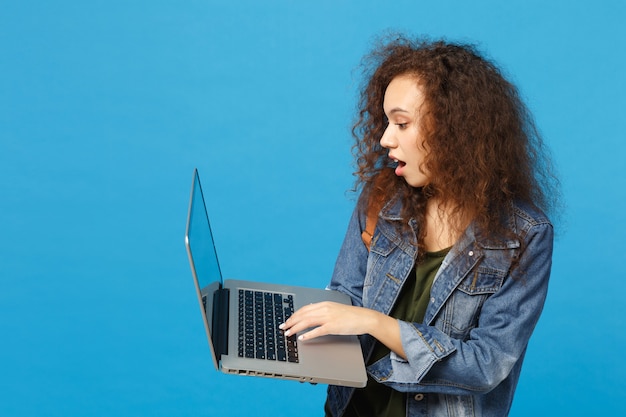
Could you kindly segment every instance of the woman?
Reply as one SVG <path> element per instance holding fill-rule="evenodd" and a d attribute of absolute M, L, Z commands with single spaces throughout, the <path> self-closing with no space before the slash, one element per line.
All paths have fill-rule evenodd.
<path fill-rule="evenodd" d="M 299 333 L 303 342 L 327 334 L 359 334 L 369 375 L 366 389 L 330 386 L 325 409 L 328 416 L 384 416 L 505 416 L 509 411 L 528 342 L 543 307 L 551 268 L 553 229 L 544 212 L 551 208 L 555 182 L 547 169 L 539 135 L 516 90 L 492 63 L 480 56 L 472 47 L 446 43 L 398 39 L 378 47 L 367 61 L 373 69 L 361 94 L 359 118 L 354 128 L 358 181 L 362 192 L 351 219 L 329 288 L 349 294 L 354 306 L 322 303 L 302 307 L 282 327 L 289 334 Z M 365 226 L 373 218 L 376 224 L 370 244 Z"/>

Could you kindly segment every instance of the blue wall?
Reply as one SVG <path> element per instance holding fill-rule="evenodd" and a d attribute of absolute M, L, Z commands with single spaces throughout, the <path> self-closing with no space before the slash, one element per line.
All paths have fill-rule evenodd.
<path fill-rule="evenodd" d="M 319 416 L 325 387 L 222 375 L 212 369 L 182 240 L 192 171 L 197 165 L 203 178 L 223 270 L 228 277 L 281 281 L 320 287 L 326 285 L 352 207 L 350 133 L 358 75 L 356 67 L 375 35 L 388 28 L 476 43 L 502 66 L 523 93 L 554 155 L 562 180 L 567 211 L 561 223 L 548 304 L 531 343 L 512 416 L 615 415 L 626 413 L 624 375 L 626 371 L 623 249 L 625 199 L 624 144 L 626 3 L 619 1 L 343 1 L 214 1 L 35 1 L 3 2 L 0 23 L 0 415 L 243 416 L 256 413 L 260 406 L 273 403 L 278 415 Z"/>

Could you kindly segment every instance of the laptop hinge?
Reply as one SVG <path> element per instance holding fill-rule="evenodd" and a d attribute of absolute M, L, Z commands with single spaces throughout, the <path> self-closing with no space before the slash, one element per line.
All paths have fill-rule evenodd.
<path fill-rule="evenodd" d="M 229 290 L 225 288 L 222 288 L 215 291 L 213 295 L 212 333 L 215 355 L 220 361 L 222 354 L 228 354 L 228 319 L 229 297 Z"/>

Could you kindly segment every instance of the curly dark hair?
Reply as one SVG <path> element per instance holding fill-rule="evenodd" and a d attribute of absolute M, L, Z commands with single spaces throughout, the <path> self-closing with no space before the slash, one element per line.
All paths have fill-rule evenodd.
<path fill-rule="evenodd" d="M 491 239 L 506 233 L 501 216 L 513 201 L 527 201 L 545 212 L 550 212 L 556 201 L 558 182 L 553 174 L 549 158 L 531 114 L 521 99 L 515 86 L 505 79 L 498 67 L 478 53 L 474 46 L 441 41 L 414 40 L 395 35 L 391 40 L 383 39 L 364 61 L 365 82 L 360 95 L 358 118 L 351 131 L 357 142 L 353 149 L 356 159 L 356 189 L 362 189 L 364 197 L 374 195 L 386 201 L 400 195 L 404 219 L 414 218 L 423 225 L 426 202 L 433 197 L 442 202 L 452 203 L 451 224 L 459 233 L 466 224 L 462 220 L 469 215 Z M 387 152 L 379 143 L 388 123 L 383 110 L 384 93 L 391 80 L 400 75 L 414 76 L 425 97 L 425 111 L 420 121 L 428 148 L 423 167 L 430 175 L 430 184 L 420 188 L 413 188 L 402 178 L 394 175 Z M 423 245 L 423 231 L 416 244 Z M 365 204 L 369 198 L 361 198 L 361 204 Z"/>

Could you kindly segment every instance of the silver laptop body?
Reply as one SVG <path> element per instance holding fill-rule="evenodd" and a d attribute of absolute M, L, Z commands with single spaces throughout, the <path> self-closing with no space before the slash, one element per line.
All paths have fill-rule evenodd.
<path fill-rule="evenodd" d="M 361 348 L 356 336 L 325 336 L 309 341 L 299 341 L 294 337 L 286 339 L 280 330 L 272 327 L 261 330 L 251 323 L 250 310 L 266 309 L 266 316 L 281 315 L 280 320 L 285 320 L 290 313 L 307 304 L 323 301 L 333 301 L 346 304 L 352 303 L 346 294 L 335 291 L 230 279 L 223 282 L 197 169 L 194 171 L 185 238 L 185 242 L 204 323 L 215 368 L 229 374 L 257 376 L 364 388 L 367 378 Z M 254 341 L 241 341 L 252 332 Z M 245 317 L 240 322 L 240 315 Z"/>

